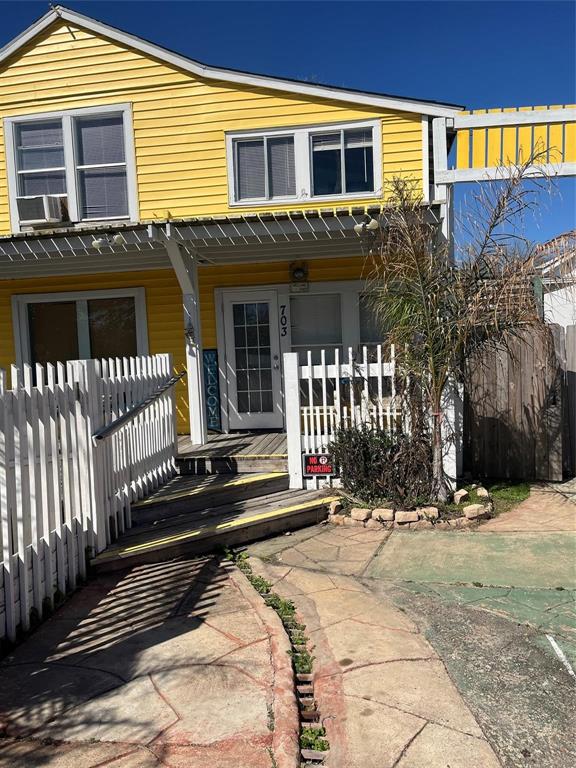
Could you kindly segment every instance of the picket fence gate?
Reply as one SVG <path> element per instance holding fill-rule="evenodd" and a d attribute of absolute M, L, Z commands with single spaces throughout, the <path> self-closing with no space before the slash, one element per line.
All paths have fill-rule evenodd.
<path fill-rule="evenodd" d="M 288 466 L 291 488 L 317 488 L 320 482 L 335 482 L 331 479 L 303 478 L 302 455 L 326 452 L 338 429 L 366 424 L 394 434 L 403 427 L 400 403 L 396 390 L 396 370 L 394 345 L 386 346 L 381 344 L 368 347 L 363 345 L 359 360 L 352 348 L 348 348 L 345 360 L 339 348 L 319 351 L 319 363 L 313 363 L 314 355 L 311 349 L 305 353 L 306 364 L 300 365 L 298 353 L 284 353 L 284 366 Z M 329 354 L 335 362 L 326 362 Z"/>
<path fill-rule="evenodd" d="M 175 475 L 176 440 L 174 384 L 181 376 L 173 376 L 170 354 L 108 360 L 86 360 L 11 369 L 11 389 L 6 387 L 6 373 L 0 370 L 0 546 L 2 561 L 0 576 L 0 639 L 16 640 L 18 629 L 24 632 L 50 612 L 57 603 L 86 576 L 88 559 L 107 547 L 119 533 L 131 526 L 131 504 Z"/>

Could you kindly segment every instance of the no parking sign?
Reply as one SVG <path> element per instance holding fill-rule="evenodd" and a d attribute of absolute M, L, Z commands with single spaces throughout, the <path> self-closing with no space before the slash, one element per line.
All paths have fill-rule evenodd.
<path fill-rule="evenodd" d="M 324 453 L 318 453 L 314 454 L 303 454 L 303 477 L 329 476 L 336 474 L 332 455 Z"/>

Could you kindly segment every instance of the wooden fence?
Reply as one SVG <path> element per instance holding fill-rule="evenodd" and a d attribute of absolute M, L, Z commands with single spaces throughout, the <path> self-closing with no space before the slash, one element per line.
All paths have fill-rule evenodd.
<path fill-rule="evenodd" d="M 11 368 L 11 389 L 7 389 L 4 371 L 0 373 L 0 547 L 3 562 L 0 574 L 0 637 L 14 641 L 19 628 L 25 632 L 85 577 L 88 558 L 106 547 L 118 533 L 131 525 L 130 505 L 174 474 L 176 432 L 170 355 L 159 355 L 117 360 L 86 360 L 46 366 Z"/>
<path fill-rule="evenodd" d="M 464 421 L 464 469 L 476 477 L 554 481 L 561 481 L 572 462 L 570 441 L 575 437 L 567 437 L 567 427 L 574 415 L 570 416 L 569 409 L 575 407 L 569 396 L 569 387 L 573 382 L 563 362 L 566 358 L 565 336 L 562 329 L 553 325 L 551 337 L 516 339 L 509 351 L 491 352 L 474 363 L 471 383 L 465 394 Z"/>

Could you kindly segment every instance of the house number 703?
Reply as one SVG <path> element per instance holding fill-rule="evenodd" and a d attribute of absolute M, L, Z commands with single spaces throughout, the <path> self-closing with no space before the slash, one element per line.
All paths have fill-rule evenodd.
<path fill-rule="evenodd" d="M 287 335 L 287 330 L 288 320 L 286 312 L 286 305 L 282 304 L 284 305 L 280 305 L 280 316 L 281 336 L 284 337 Z"/>

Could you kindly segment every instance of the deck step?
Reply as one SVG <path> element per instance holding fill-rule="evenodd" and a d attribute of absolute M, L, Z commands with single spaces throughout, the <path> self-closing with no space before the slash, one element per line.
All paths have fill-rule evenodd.
<path fill-rule="evenodd" d="M 180 455 L 176 457 L 176 464 L 181 475 L 202 475 L 260 473 L 271 472 L 286 473 L 288 466 L 286 454 L 272 454 L 268 455 L 252 454 L 244 454 L 224 456 L 208 455 Z"/>
<path fill-rule="evenodd" d="M 224 546 L 235 546 L 319 522 L 326 518 L 329 504 L 336 498 L 332 493 L 324 491 L 286 490 L 247 500 L 207 507 L 201 510 L 134 527 L 125 532 L 114 544 L 91 561 L 93 572 L 115 571 L 144 563 L 158 562 L 178 557 L 205 553 Z"/>
<path fill-rule="evenodd" d="M 262 473 L 227 475 L 187 475 L 174 477 L 170 482 L 158 489 L 145 499 L 132 505 L 132 514 L 133 526 L 162 521 L 218 505 L 244 501 L 272 493 L 288 490 L 289 484 L 289 477 L 287 473 L 268 472 Z"/>

